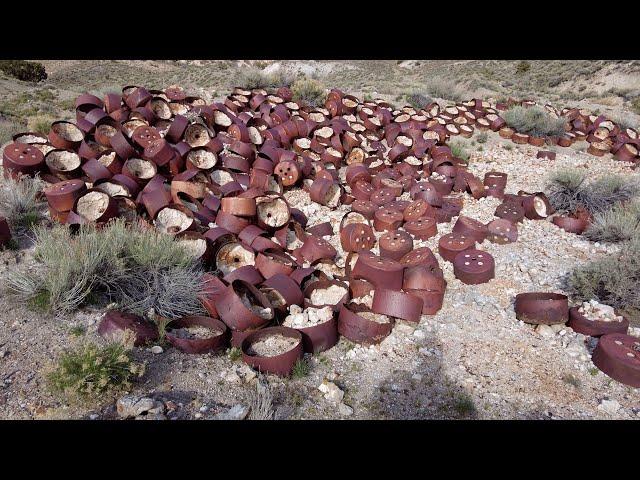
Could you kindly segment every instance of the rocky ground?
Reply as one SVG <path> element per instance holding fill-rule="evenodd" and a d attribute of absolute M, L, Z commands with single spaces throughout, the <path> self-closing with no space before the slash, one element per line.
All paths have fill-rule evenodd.
<path fill-rule="evenodd" d="M 308 375 L 290 379 L 258 375 L 232 355 L 188 355 L 166 345 L 136 349 L 135 358 L 146 363 L 146 373 L 126 395 L 68 404 L 49 393 L 43 375 L 61 350 L 83 338 L 98 341 L 97 326 L 103 312 L 87 309 L 65 318 L 42 316 L 0 297 L 0 419 L 88 418 L 102 419 L 129 417 L 210 419 L 247 417 L 258 384 L 271 390 L 274 418 L 309 419 L 411 419 L 422 418 L 523 419 L 640 419 L 640 390 L 622 385 L 600 372 L 589 359 L 595 342 L 565 326 L 535 328 L 516 320 L 512 304 L 517 293 L 536 290 L 564 292 L 562 277 L 576 265 L 614 250 L 618 247 L 593 243 L 558 228 L 549 221 L 525 220 L 519 227 L 519 239 L 515 244 L 499 245 L 486 242 L 480 246 L 496 258 L 496 279 L 478 286 L 464 285 L 453 276 L 451 264 L 441 261 L 448 284 L 443 309 L 435 316 L 423 316 L 420 325 L 398 322 L 391 335 L 378 346 L 360 347 L 343 338 L 333 349 L 307 358 L 311 367 Z M 543 190 L 545 174 L 562 165 L 585 168 L 591 178 L 609 171 L 635 175 L 626 163 L 588 155 L 573 148 L 558 148 L 556 161 L 535 159 L 536 147 L 516 146 L 491 133 L 486 143 L 472 154 L 470 170 L 480 177 L 492 169 L 509 173 L 507 192 Z M 288 192 L 287 197 L 309 215 L 309 225 L 330 220 L 335 224 L 346 207 L 333 211 L 309 201 L 305 192 L 299 190 Z M 465 194 L 463 214 L 487 222 L 500 202 L 490 197 L 477 201 Z M 0 274 L 16 262 L 32 262 L 28 239 L 21 239 L 22 250 L 1 253 Z M 439 236 L 415 245 L 427 245 L 437 252 L 437 238 L 451 231 L 452 224 L 439 224 Z M 338 248 L 337 268 L 345 254 Z M 637 322 L 629 333 L 640 336 Z M 331 243 L 340 247 L 336 234 Z"/>

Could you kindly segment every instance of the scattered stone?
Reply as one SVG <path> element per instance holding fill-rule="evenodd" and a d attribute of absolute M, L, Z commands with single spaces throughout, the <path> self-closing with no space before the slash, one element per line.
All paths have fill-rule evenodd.
<path fill-rule="evenodd" d="M 324 394 L 324 398 L 328 400 L 336 403 L 340 403 L 344 396 L 344 391 L 332 382 L 326 380 L 317 388 Z"/>
<path fill-rule="evenodd" d="M 554 331 L 549 325 L 541 324 L 536 327 L 535 332 L 540 336 L 546 338 L 550 338 L 555 336 L 555 332 Z"/>
<path fill-rule="evenodd" d="M 163 353 L 163 349 L 161 346 L 157 345 L 153 346 L 150 350 L 152 354 L 159 354 Z"/>
<path fill-rule="evenodd" d="M 602 399 L 597 409 L 611 415 L 615 415 L 620 408 L 620 404 L 615 400 Z"/>
<path fill-rule="evenodd" d="M 133 395 L 126 395 L 118 400 L 116 403 L 116 411 L 121 418 L 130 418 L 148 414 L 163 414 L 165 409 L 163 403 L 148 397 L 141 397 Z"/>
<path fill-rule="evenodd" d="M 340 403 L 338 407 L 339 413 L 344 416 L 349 416 L 353 414 L 353 408 L 343 403 Z"/>

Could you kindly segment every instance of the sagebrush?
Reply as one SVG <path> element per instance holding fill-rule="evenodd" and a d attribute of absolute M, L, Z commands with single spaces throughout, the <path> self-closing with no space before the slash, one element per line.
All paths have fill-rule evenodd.
<path fill-rule="evenodd" d="M 608 174 L 590 182 L 586 182 L 586 173 L 583 169 L 566 168 L 552 172 L 548 177 L 546 185 L 548 198 L 554 208 L 560 213 L 574 213 L 577 209 L 581 208 L 593 215 L 605 212 L 617 205 L 635 199 L 640 193 L 640 184 L 636 179 L 614 174 Z"/>
<path fill-rule="evenodd" d="M 41 63 L 22 60 L 0 60 L 0 70 L 6 74 L 24 81 L 38 82 L 47 78 L 47 74 L 45 68 Z"/>
<path fill-rule="evenodd" d="M 640 237 L 635 237 L 623 245 L 619 253 L 613 253 L 575 268 L 567 277 L 567 283 L 570 290 L 582 300 L 594 299 L 616 308 L 637 314 L 640 310 L 640 290 L 638 286 L 640 282 Z"/>
<path fill-rule="evenodd" d="M 41 200 L 40 193 L 43 187 L 43 181 L 38 177 L 21 176 L 17 179 L 0 177 L 0 216 L 4 216 L 12 228 L 19 232 L 31 229 L 35 225 L 44 217 L 44 212 L 46 203 Z"/>
<path fill-rule="evenodd" d="M 317 80 L 310 78 L 303 78 L 297 80 L 291 85 L 291 89 L 294 101 L 307 103 L 312 106 L 321 106 L 324 102 L 326 98 L 326 89 L 322 83 Z"/>
<path fill-rule="evenodd" d="M 118 302 L 123 309 L 140 313 L 141 305 L 158 310 L 170 318 L 202 312 L 197 297 L 201 289 L 201 275 L 198 262 L 191 256 L 186 248 L 172 237 L 153 230 L 147 230 L 126 224 L 123 220 L 119 219 L 99 230 L 93 226 L 84 226 L 74 235 L 67 227 L 58 225 L 51 229 L 37 228 L 34 236 L 36 268 L 27 271 L 17 268 L 10 269 L 6 275 L 7 293 L 18 301 L 45 311 L 63 313 L 71 311 L 86 303 L 91 303 L 102 300 Z M 125 294 L 123 288 L 124 284 L 131 287 Z"/>
<path fill-rule="evenodd" d="M 537 106 L 526 107 L 518 106 L 513 106 L 503 113 L 503 117 L 506 123 L 520 133 L 538 137 L 551 136 L 561 136 L 565 131 L 566 119 L 562 118 L 555 118 L 548 114 L 544 109 Z"/>
<path fill-rule="evenodd" d="M 590 225 L 584 233 L 585 237 L 592 241 L 616 243 L 630 240 L 636 236 L 640 235 L 640 203 L 636 202 L 631 205 L 626 205 L 618 204 L 609 210 L 598 213 L 594 216 Z"/>

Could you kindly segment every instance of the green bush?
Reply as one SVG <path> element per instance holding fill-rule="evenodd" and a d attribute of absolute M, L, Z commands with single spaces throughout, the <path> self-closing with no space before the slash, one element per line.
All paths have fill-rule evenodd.
<path fill-rule="evenodd" d="M 59 357 L 55 369 L 48 373 L 47 379 L 53 392 L 59 393 L 71 398 L 76 397 L 97 397 L 108 392 L 126 388 L 130 385 L 131 379 L 142 376 L 144 372 L 144 366 L 133 361 L 131 355 L 132 340 L 127 343 L 116 342 L 101 346 L 91 343 L 84 343 L 74 349 L 67 349 Z"/>
<path fill-rule="evenodd" d="M 486 131 L 482 131 L 477 134 L 475 138 L 478 143 L 483 144 L 488 140 L 488 134 Z"/>
<path fill-rule="evenodd" d="M 291 85 L 291 89 L 294 101 L 306 103 L 312 106 L 320 106 L 324 103 L 327 94 L 324 85 L 315 79 L 309 78 L 303 78 L 296 81 Z"/>
<path fill-rule="evenodd" d="M 0 70 L 6 74 L 23 81 L 38 82 L 47 78 L 45 68 L 41 63 L 22 60 L 0 60 Z"/>
<path fill-rule="evenodd" d="M 24 126 L 19 123 L 13 121 L 7 120 L 2 120 L 0 123 L 0 145 L 11 141 L 14 134 L 24 131 Z"/>
<path fill-rule="evenodd" d="M 470 156 L 469 152 L 466 148 L 466 144 L 459 140 L 454 140 L 449 143 L 449 146 L 453 156 L 461 159 L 468 163 Z"/>
<path fill-rule="evenodd" d="M 543 109 L 537 106 L 527 107 L 515 106 L 505 111 L 503 117 L 508 126 L 514 128 L 517 132 L 534 136 L 561 136 L 565 131 L 566 120 L 563 118 L 555 118 L 551 116 Z"/>

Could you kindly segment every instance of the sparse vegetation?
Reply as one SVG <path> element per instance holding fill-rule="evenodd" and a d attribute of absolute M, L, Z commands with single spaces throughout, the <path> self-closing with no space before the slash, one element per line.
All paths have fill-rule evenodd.
<path fill-rule="evenodd" d="M 449 143 L 449 146 L 453 156 L 461 159 L 468 163 L 470 156 L 465 144 L 459 140 L 454 140 Z"/>
<path fill-rule="evenodd" d="M 405 98 L 409 105 L 416 109 L 420 109 L 424 108 L 428 105 L 433 102 L 432 98 L 423 94 L 419 92 L 414 92 L 406 94 Z"/>
<path fill-rule="evenodd" d="M 631 102 L 631 107 L 632 109 L 635 113 L 640 115 L 640 97 L 635 97 Z"/>
<path fill-rule="evenodd" d="M 23 126 L 19 123 L 14 121 L 8 121 L 2 120 L 0 123 L 0 144 L 3 144 L 7 142 L 11 141 L 13 135 L 23 130 Z"/>
<path fill-rule="evenodd" d="M 252 420 L 273 420 L 275 415 L 275 410 L 273 404 L 273 395 L 269 386 L 265 381 L 259 378 L 256 384 L 256 390 L 250 392 L 248 401 L 250 408 L 248 418 Z"/>
<path fill-rule="evenodd" d="M 47 74 L 44 67 L 41 63 L 22 60 L 0 60 L 0 70 L 6 74 L 23 81 L 38 82 L 47 78 Z"/>
<path fill-rule="evenodd" d="M 586 173 L 584 170 L 572 168 L 565 168 L 554 171 L 549 175 L 546 182 L 546 192 L 551 205 L 559 212 L 563 213 L 570 212 L 574 212 L 579 205 L 581 205 L 580 199 L 584 190 L 583 186 L 586 178 Z"/>
<path fill-rule="evenodd" d="M 580 388 L 581 387 L 581 383 L 580 381 L 575 375 L 571 374 L 564 374 L 562 378 L 563 381 L 568 384 L 571 385 L 576 388 Z"/>
<path fill-rule="evenodd" d="M 242 358 L 242 353 L 241 349 L 236 347 L 233 347 L 229 349 L 227 354 L 229 359 L 234 362 Z"/>
<path fill-rule="evenodd" d="M 288 74 L 282 69 L 270 74 L 266 73 L 259 68 L 251 67 L 249 68 L 244 68 L 239 70 L 235 81 L 237 86 L 250 89 L 261 88 L 278 88 L 284 86 L 291 86 L 295 79 L 293 75 Z"/>
<path fill-rule="evenodd" d="M 311 369 L 309 362 L 303 358 L 296 361 L 291 374 L 293 378 L 302 378 L 308 376 Z"/>
<path fill-rule="evenodd" d="M 452 406 L 456 413 L 461 416 L 466 417 L 473 416 L 476 412 L 476 408 L 472 398 L 465 393 L 461 393 L 456 395 L 453 401 Z"/>
<path fill-rule="evenodd" d="M 463 98 L 464 94 L 462 87 L 452 81 L 439 77 L 432 77 L 425 85 L 424 90 L 433 97 L 441 98 L 448 100 L 459 101 Z"/>
<path fill-rule="evenodd" d="M 635 198 L 640 194 L 640 185 L 637 180 L 624 177 L 620 175 L 605 175 L 591 182 L 585 182 L 586 172 L 580 169 L 570 168 L 552 172 L 547 179 L 547 192 L 549 200 L 556 210 L 562 213 L 575 212 L 578 208 L 582 208 L 593 215 L 607 211 L 617 204 L 626 202 Z"/>
<path fill-rule="evenodd" d="M 531 68 L 531 66 L 529 62 L 525 61 L 520 61 L 522 62 L 519 62 L 516 68 L 516 73 L 518 74 L 522 74 L 528 72 Z"/>
<path fill-rule="evenodd" d="M 591 224 L 588 229 L 583 233 L 585 237 L 593 241 L 614 243 L 627 241 L 640 234 L 640 204 L 636 202 L 630 205 L 618 204 L 609 210 L 598 213 L 594 216 Z"/>
<path fill-rule="evenodd" d="M 43 217 L 45 204 L 39 199 L 40 192 L 43 187 L 43 183 L 39 177 L 20 176 L 18 180 L 3 177 L 0 181 L 0 216 L 4 216 L 12 228 L 18 232 L 22 233 L 33 228 Z"/>
<path fill-rule="evenodd" d="M 638 287 L 640 280 L 640 237 L 635 237 L 622 246 L 620 253 L 612 254 L 589 262 L 574 269 L 567 277 L 567 284 L 580 299 L 595 299 L 608 305 L 630 312 L 640 312 L 640 291 Z"/>
<path fill-rule="evenodd" d="M 202 313 L 202 307 L 196 296 L 201 288 L 201 272 L 184 247 L 170 237 L 153 230 L 145 230 L 125 225 L 124 221 L 119 220 L 100 230 L 90 226 L 83 227 L 73 236 L 67 227 L 57 225 L 52 229 L 38 228 L 35 232 L 35 260 L 39 262 L 38 268 L 26 272 L 19 269 L 10 270 L 7 274 L 7 293 L 16 299 L 39 310 L 53 311 L 63 313 L 71 311 L 83 304 L 102 298 L 119 303 L 122 309 L 141 315 L 148 314 L 152 308 L 156 315 L 171 319 L 186 315 Z"/>
<path fill-rule="evenodd" d="M 49 131 L 54 120 L 50 117 L 46 116 L 40 116 L 32 118 L 29 122 L 29 130 L 35 132 L 40 133 L 46 135 Z"/>
<path fill-rule="evenodd" d="M 561 136 L 565 131 L 566 120 L 563 118 L 555 118 L 550 115 L 543 109 L 537 106 L 528 107 L 514 106 L 504 112 L 503 117 L 507 124 L 518 132 L 538 137 L 549 136 Z"/>
<path fill-rule="evenodd" d="M 323 104 L 326 98 L 326 88 L 317 80 L 309 78 L 303 78 L 294 82 L 291 87 L 294 101 L 307 103 L 312 106 L 319 106 Z"/>
<path fill-rule="evenodd" d="M 132 340 L 128 338 L 126 342 L 116 342 L 101 346 L 91 343 L 84 343 L 73 349 L 66 350 L 58 357 L 56 368 L 46 376 L 53 391 L 64 395 L 69 398 L 78 397 L 83 398 L 93 397 L 129 386 L 131 379 L 142 376 L 144 372 L 144 366 L 133 361 L 131 353 Z"/>
<path fill-rule="evenodd" d="M 480 144 L 483 144 L 487 142 L 488 138 L 488 133 L 485 131 L 479 133 L 475 136 L 475 140 Z"/>

